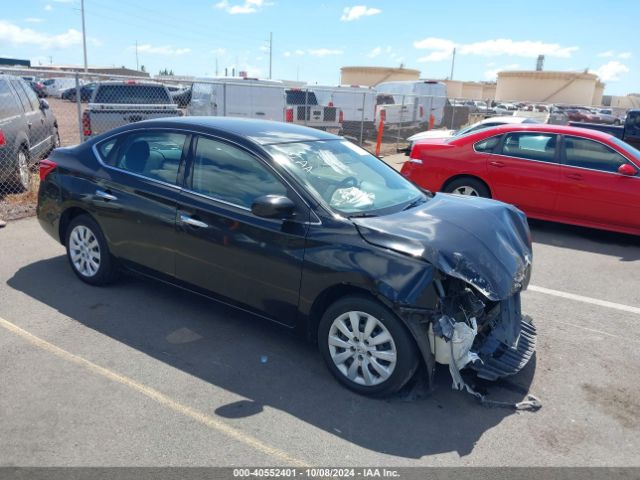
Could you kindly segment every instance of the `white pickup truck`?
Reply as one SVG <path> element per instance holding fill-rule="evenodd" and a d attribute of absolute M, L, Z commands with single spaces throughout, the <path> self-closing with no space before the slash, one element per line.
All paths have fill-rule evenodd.
<path fill-rule="evenodd" d="M 142 120 L 165 117 L 181 116 L 182 112 L 173 102 L 167 89 L 163 84 L 150 82 L 126 81 L 110 81 L 98 83 L 88 106 L 82 114 L 83 136 L 85 138 L 101 134 L 117 127 Z"/>
<path fill-rule="evenodd" d="M 309 89 L 304 89 L 292 88 L 285 91 L 286 99 L 285 121 L 323 130 L 337 134 L 340 132 L 343 119 L 343 114 L 341 109 L 330 104 L 326 106 L 320 105 L 315 92 Z"/>

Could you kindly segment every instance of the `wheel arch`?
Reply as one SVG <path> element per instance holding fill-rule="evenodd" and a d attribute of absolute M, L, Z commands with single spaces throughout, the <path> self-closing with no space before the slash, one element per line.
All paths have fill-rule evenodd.
<path fill-rule="evenodd" d="M 81 215 L 86 215 L 96 221 L 89 211 L 83 208 L 77 206 L 73 206 L 64 210 L 60 217 L 58 229 L 58 234 L 60 242 L 62 245 L 66 246 L 66 235 L 67 229 L 71 222 L 76 218 Z"/>

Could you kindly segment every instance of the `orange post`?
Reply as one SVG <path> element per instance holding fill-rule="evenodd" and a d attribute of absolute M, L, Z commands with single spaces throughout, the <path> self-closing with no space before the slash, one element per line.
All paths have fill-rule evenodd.
<path fill-rule="evenodd" d="M 435 118 L 432 112 L 429 116 L 429 118 L 428 129 L 431 130 L 434 128 L 435 122 Z"/>
<path fill-rule="evenodd" d="M 378 132 L 376 145 L 375 154 L 377 156 L 379 156 L 380 152 L 382 139 L 383 135 L 384 123 L 386 117 L 386 113 L 383 109 L 380 112 L 380 122 L 378 128 Z"/>

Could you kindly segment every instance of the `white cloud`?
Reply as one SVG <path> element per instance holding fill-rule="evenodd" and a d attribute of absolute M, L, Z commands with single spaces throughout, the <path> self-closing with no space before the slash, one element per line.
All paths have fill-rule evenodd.
<path fill-rule="evenodd" d="M 246 0 L 242 3 L 238 3 L 234 4 L 230 3 L 229 0 L 221 0 L 213 6 L 216 8 L 221 9 L 232 15 L 241 14 L 248 14 L 255 13 L 259 10 L 264 6 L 269 6 L 273 3 L 269 3 L 264 0 Z"/>
<path fill-rule="evenodd" d="M 606 82 L 614 82 L 620 80 L 620 75 L 628 73 L 630 70 L 627 66 L 616 60 L 612 60 L 596 69 L 591 71 L 591 73 L 595 73 L 599 77 L 601 81 Z"/>
<path fill-rule="evenodd" d="M 358 19 L 364 16 L 371 16 L 376 15 L 381 13 L 381 10 L 377 8 L 368 7 L 364 5 L 355 5 L 357 6 L 345 7 L 343 13 L 340 19 L 342 21 L 353 21 Z"/>
<path fill-rule="evenodd" d="M 52 5 L 48 4 L 46 4 L 44 8 L 45 11 L 52 11 L 53 9 Z"/>
<path fill-rule="evenodd" d="M 616 53 L 612 50 L 608 50 L 597 54 L 598 57 L 613 57 L 615 54 Z"/>
<path fill-rule="evenodd" d="M 320 48 L 318 49 L 311 49 L 307 50 L 307 53 L 312 56 L 321 57 L 331 56 L 335 55 L 339 55 L 343 54 L 343 51 L 339 49 L 334 49 Z"/>
<path fill-rule="evenodd" d="M 414 42 L 414 47 L 418 49 L 431 50 L 428 54 L 417 60 L 421 62 L 443 61 L 450 58 L 455 47 L 458 54 L 464 55 L 495 56 L 508 55 L 529 58 L 535 58 L 540 54 L 552 57 L 565 58 L 570 58 L 573 52 L 577 51 L 579 47 L 564 47 L 557 44 L 538 41 L 516 41 L 509 39 L 496 39 L 466 44 L 459 44 L 447 39 L 431 37 Z"/>
<path fill-rule="evenodd" d="M 623 59 L 628 59 L 632 57 L 632 53 L 630 52 L 622 52 L 618 54 L 618 58 Z"/>
<path fill-rule="evenodd" d="M 378 56 L 382 53 L 382 48 L 380 47 L 376 47 L 374 48 L 366 55 L 370 58 L 374 58 Z"/>
<path fill-rule="evenodd" d="M 16 25 L 0 19 L 0 41 L 18 45 L 34 45 L 44 49 L 65 48 L 82 44 L 82 35 L 80 31 L 73 29 L 68 29 L 66 32 L 58 34 L 51 34 L 39 32 L 28 28 L 22 28 Z M 93 38 L 89 38 L 90 43 L 94 45 L 100 45 L 99 41 Z"/>
<path fill-rule="evenodd" d="M 293 51 L 285 51 L 284 54 L 285 57 L 298 56 L 303 56 L 305 55 L 305 51 L 300 49 L 297 49 Z"/>
<path fill-rule="evenodd" d="M 187 54 L 192 50 L 189 48 L 177 48 L 170 45 L 159 46 L 155 46 L 148 44 L 143 44 L 137 46 L 138 52 L 152 54 L 171 56 L 177 56 Z M 131 50 L 135 50 L 136 46 L 132 46 L 128 48 Z"/>
<path fill-rule="evenodd" d="M 505 65 L 500 67 L 487 69 L 484 73 L 484 77 L 486 80 L 495 81 L 499 72 L 503 71 L 516 70 L 520 68 L 520 64 L 511 64 Z M 487 64 L 487 67 L 492 67 L 496 64 L 492 62 L 491 64 Z"/>
<path fill-rule="evenodd" d="M 25 17 L 25 22 L 30 23 L 40 23 L 44 22 L 44 19 L 35 17 L 27 17 L 26 19 Z"/>
<path fill-rule="evenodd" d="M 378 57 L 380 55 L 384 53 L 391 57 L 392 58 L 396 58 L 398 55 L 394 52 L 393 51 L 392 47 L 388 46 L 383 48 L 379 46 L 374 48 L 367 54 L 367 57 L 372 58 Z"/>
<path fill-rule="evenodd" d="M 214 48 L 209 52 L 215 55 L 222 55 L 226 54 L 227 50 L 225 48 L 220 47 L 218 48 Z"/>

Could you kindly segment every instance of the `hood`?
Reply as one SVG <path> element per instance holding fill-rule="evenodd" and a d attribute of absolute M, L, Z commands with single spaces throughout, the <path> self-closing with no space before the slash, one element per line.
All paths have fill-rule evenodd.
<path fill-rule="evenodd" d="M 385 216 L 352 219 L 362 236 L 368 243 L 409 255 L 423 258 L 445 274 L 462 280 L 474 286 L 489 299 L 494 301 L 503 300 L 528 285 L 532 255 L 529 230 L 525 215 L 515 207 L 494 200 L 438 193 L 424 204 L 408 210 Z"/>
<path fill-rule="evenodd" d="M 452 137 L 456 130 L 449 130 L 443 129 L 445 130 L 431 130 L 414 134 L 407 139 L 407 141 L 412 142 L 425 139 L 430 139 L 447 138 Z"/>

